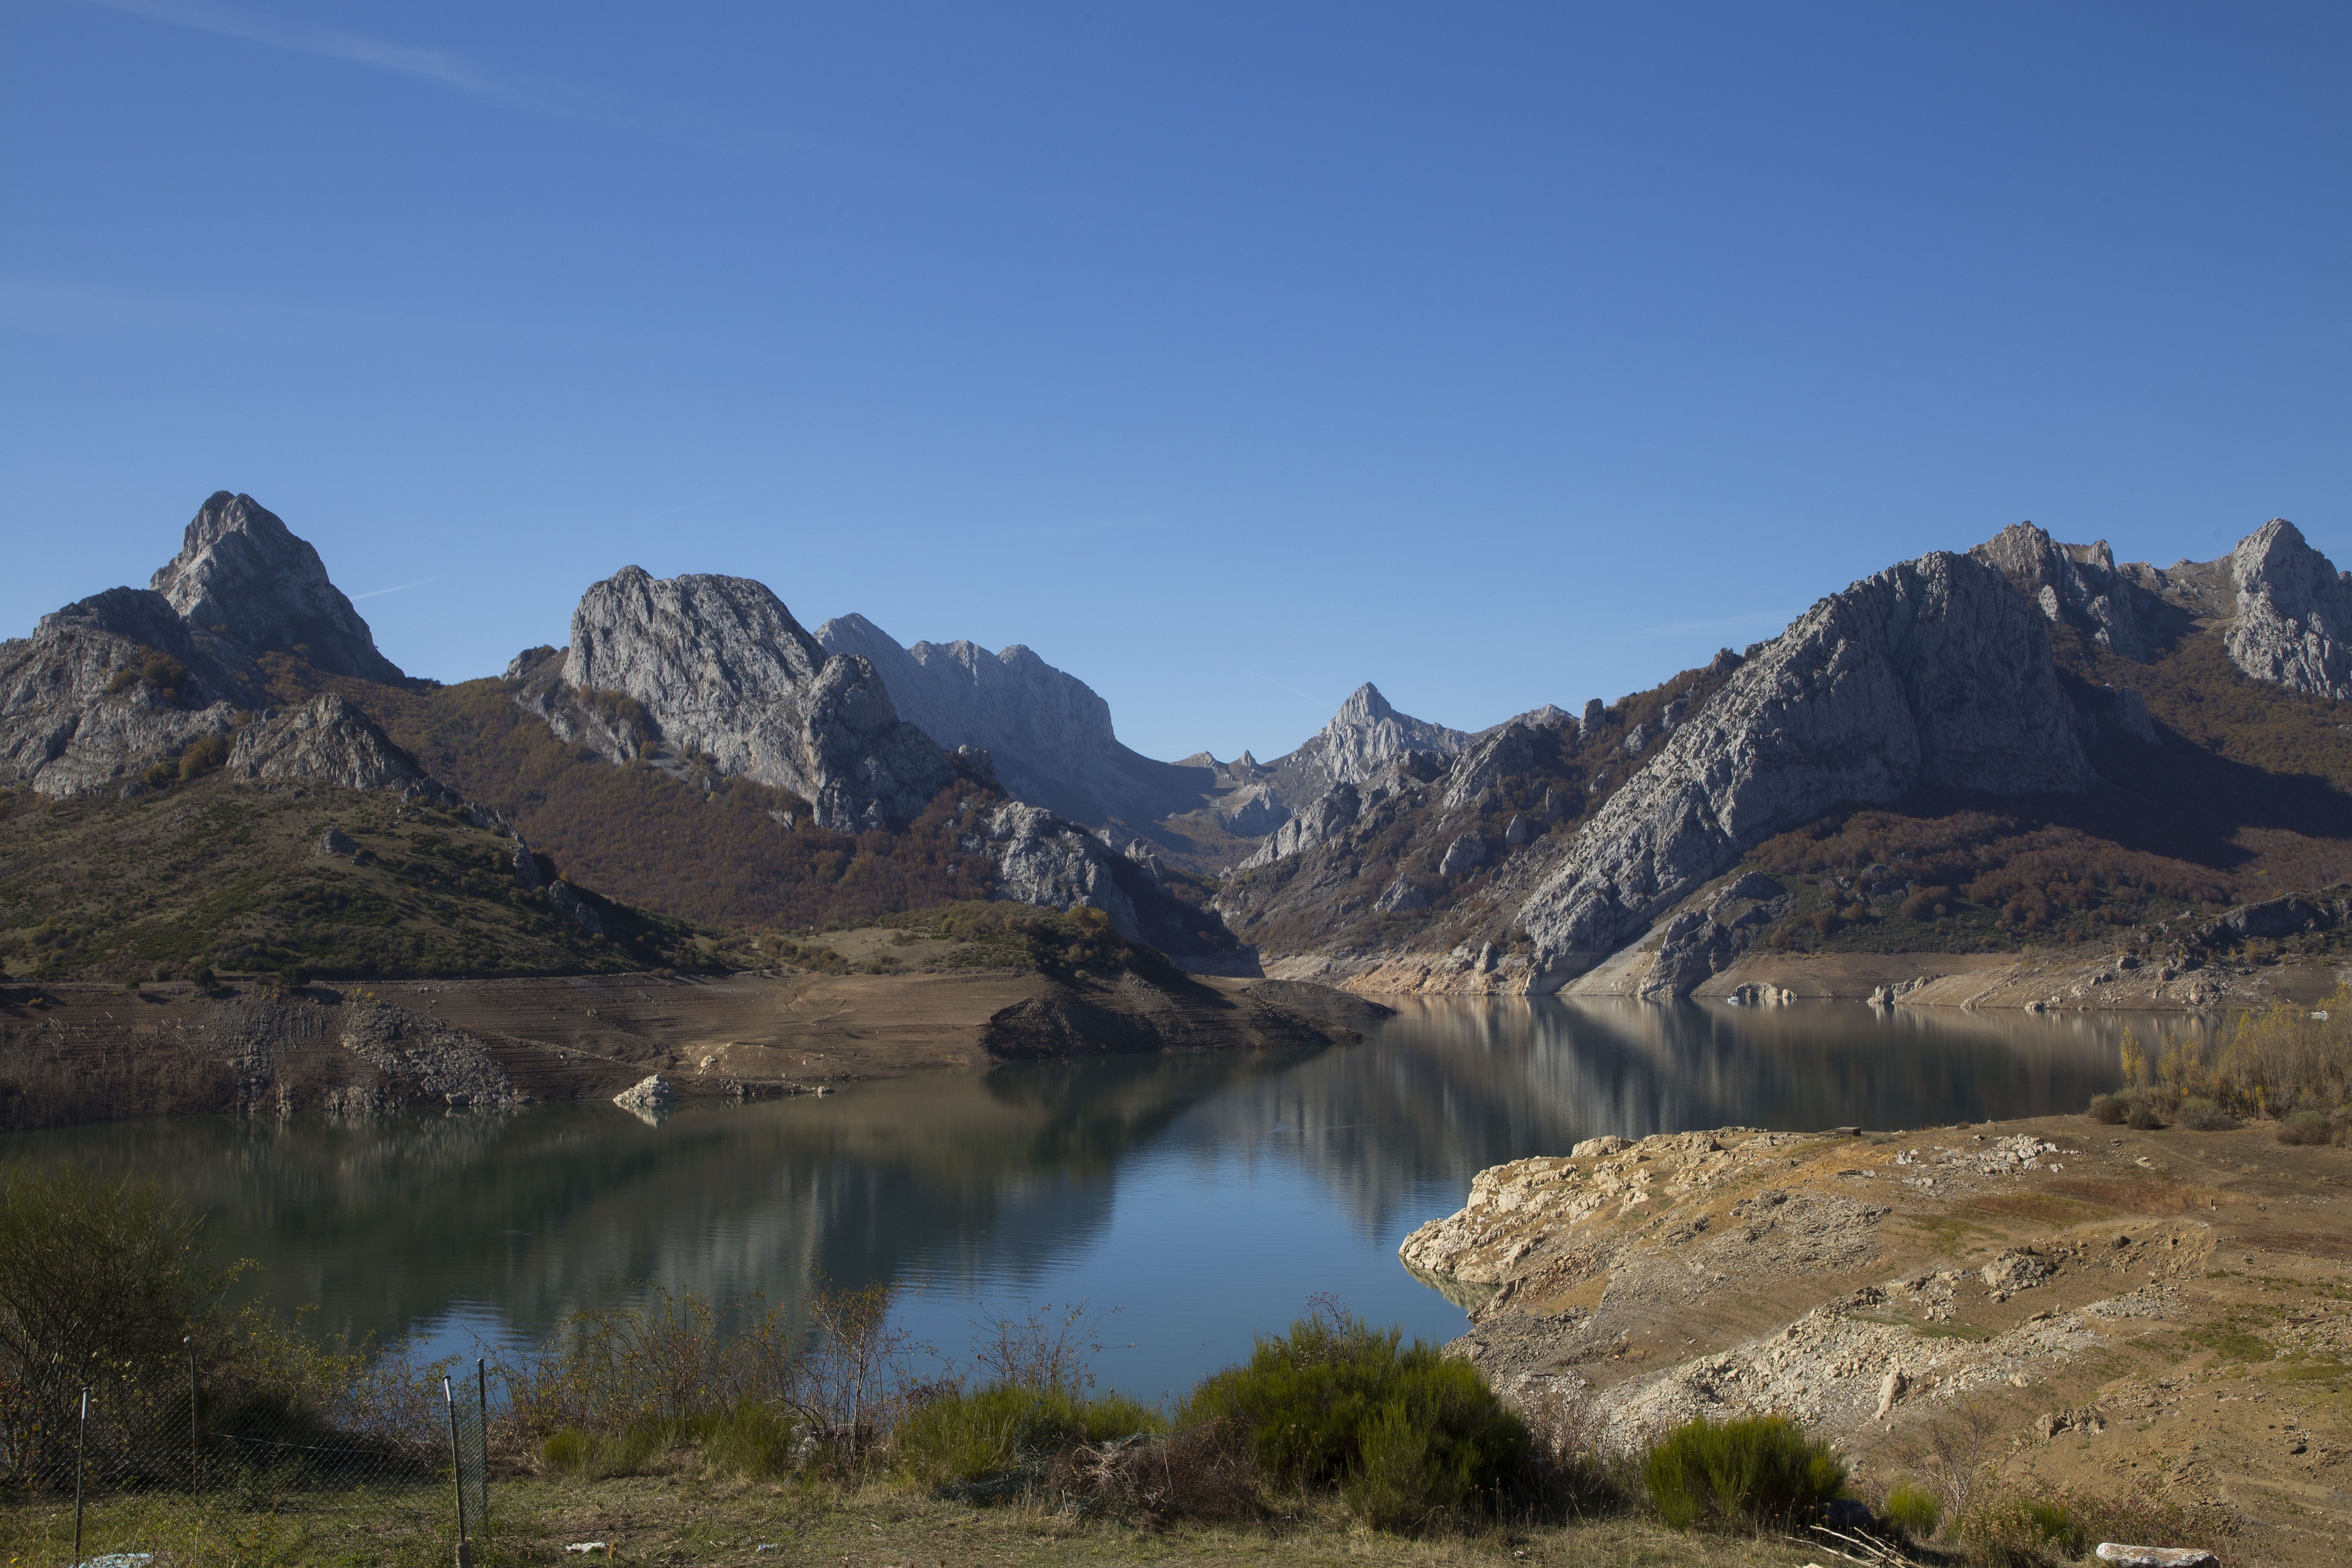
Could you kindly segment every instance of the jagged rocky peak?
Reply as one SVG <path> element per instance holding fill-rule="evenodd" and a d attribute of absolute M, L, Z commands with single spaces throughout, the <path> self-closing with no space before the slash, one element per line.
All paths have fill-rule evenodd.
<path fill-rule="evenodd" d="M 2029 521 L 2010 526 L 1969 553 L 1997 569 L 2053 622 L 2075 626 L 2119 656 L 2144 662 L 2152 651 L 2144 593 L 2119 570 L 2105 540 L 2086 546 L 2062 543 Z"/>
<path fill-rule="evenodd" d="M 2285 519 L 2273 519 L 2241 542 L 2228 560 L 2236 588 L 2235 616 L 2223 632 L 2224 644 L 2236 665 L 2248 676 L 2303 692 L 2341 700 L 2352 697 L 2352 574 L 2340 572 Z"/>
<path fill-rule="evenodd" d="M 1471 735 L 1401 713 L 1392 707 L 1373 684 L 1367 682 L 1352 692 L 1324 729 L 1292 752 L 1271 764 L 1283 804 L 1297 811 L 1339 783 L 1360 784 L 1397 757 L 1412 751 L 1460 752 L 1473 741 Z"/>
<path fill-rule="evenodd" d="M 374 723 L 335 693 L 326 693 L 282 712 L 272 712 L 247 725 L 237 735 L 226 765 L 231 777 L 259 782 L 318 781 L 353 790 L 394 789 L 454 805 L 457 799 L 432 779 Z"/>
<path fill-rule="evenodd" d="M 334 586 L 317 551 L 248 496 L 220 491 L 209 498 L 186 527 L 180 554 L 154 574 L 150 584 L 190 626 L 215 632 L 247 652 L 298 651 L 320 670 L 386 682 L 401 680 L 402 672 L 377 650 L 368 626 L 344 595 Z"/>
<path fill-rule="evenodd" d="M 720 771 L 790 791 L 812 802 L 819 823 L 844 830 L 896 824 L 913 816 L 961 771 L 957 761 L 922 731 L 899 718 L 883 679 L 866 659 L 854 654 L 830 658 L 769 588 L 751 579 L 701 574 L 661 580 L 633 565 L 586 590 L 572 617 L 562 679 L 580 693 L 617 692 L 635 700 L 666 741 L 709 756 Z"/>
<path fill-rule="evenodd" d="M 2073 709 L 2057 680 L 2044 616 L 1979 558 L 1939 552 L 1887 570 L 1823 601 L 1731 674 L 1720 692 L 1677 728 L 1583 828 L 1556 870 L 1526 900 L 1516 921 L 1532 939 L 1530 984 L 1556 984 L 1612 952 L 1758 842 L 1843 804 L 1892 801 L 1922 784 L 2004 795 L 2082 791 L 2093 782 Z"/>
<path fill-rule="evenodd" d="M 902 717 L 948 749 L 969 747 L 987 752 L 1003 786 L 1015 796 L 1084 822 L 1100 824 L 1113 817 L 1139 821 L 1197 805 L 1207 779 L 1195 772 L 1142 756 L 1118 742 L 1108 704 L 1082 680 L 1052 666 L 1026 647 L 1012 644 L 997 653 L 967 640 L 903 646 L 861 614 L 828 619 L 814 638 L 831 655 L 858 655 L 875 666 Z"/>

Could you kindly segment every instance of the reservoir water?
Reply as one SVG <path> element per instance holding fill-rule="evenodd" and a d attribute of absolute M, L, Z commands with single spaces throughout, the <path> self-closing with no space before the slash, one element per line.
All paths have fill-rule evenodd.
<path fill-rule="evenodd" d="M 1095 1364 L 1102 1383 L 1150 1398 L 1182 1390 L 1328 1293 L 1369 1320 L 1442 1341 L 1467 1326 L 1461 1307 L 1407 1275 L 1394 1254 L 1408 1231 L 1459 1206 L 1478 1170 L 1514 1157 L 1564 1153 L 1579 1139 L 1739 1124 L 1806 1131 L 1844 1124 L 1902 1130 L 2076 1110 L 2116 1081 L 2117 1045 L 2127 1027 L 2147 1043 L 2211 1026 L 2200 1017 L 2140 1014 L 2015 1015 L 1813 1004 L 1769 1008 L 1486 998 L 1406 1001 L 1373 1039 L 1318 1053 L 1189 1055 L 1021 1065 L 850 1086 L 833 1095 L 737 1105 L 689 1103 L 656 1127 L 605 1104 L 548 1106 L 504 1115 L 443 1113 L 356 1123 L 197 1118 L 50 1131 L 0 1138 L 0 1152 L 152 1176 L 209 1213 L 215 1247 L 261 1264 L 247 1285 L 282 1308 L 313 1304 L 320 1325 L 389 1341 L 412 1333 L 435 1352 L 530 1341 L 574 1310 L 625 1301 L 654 1286 L 715 1298 L 795 1299 L 810 1279 L 898 1285 L 905 1323 L 951 1363 L 966 1358 L 982 1315 L 1086 1302 L 1107 1347 Z"/>

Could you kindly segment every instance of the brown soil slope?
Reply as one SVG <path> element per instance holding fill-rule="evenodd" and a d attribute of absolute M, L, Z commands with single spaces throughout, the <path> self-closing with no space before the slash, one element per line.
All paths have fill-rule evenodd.
<path fill-rule="evenodd" d="M 1464 1211 L 1416 1231 L 1402 1248 L 1407 1263 L 1471 1304 L 1475 1326 L 1463 1347 L 1503 1388 L 1527 1393 L 1566 1379 L 1591 1386 L 1622 1439 L 1705 1412 L 1784 1411 L 1839 1437 L 1868 1486 L 1950 1464 L 1991 1466 L 2007 1487 L 2151 1497 L 2188 1513 L 2232 1562 L 2337 1563 L 2352 1502 L 2352 1150 L 2281 1147 L 2267 1130 L 2140 1132 L 2064 1118 L 1895 1134 L 1806 1136 L 1733 1130 L 1584 1143 L 1572 1158 L 1525 1160 L 1482 1173 Z"/>

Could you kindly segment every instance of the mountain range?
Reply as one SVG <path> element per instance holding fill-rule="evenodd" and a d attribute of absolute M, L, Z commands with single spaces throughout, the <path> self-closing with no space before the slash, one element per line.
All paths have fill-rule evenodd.
<path fill-rule="evenodd" d="M 500 676 L 448 686 L 403 676 L 311 548 L 249 496 L 209 497 L 146 589 L 114 588 L 62 608 L 0 647 L 0 773 L 13 837 L 0 844 L 0 959 L 15 973 L 100 973 L 158 948 L 114 902 L 68 937 L 22 868 L 39 861 L 40 809 L 137 813 L 226 789 L 305 800 L 313 816 L 362 795 L 504 847 L 516 885 L 499 894 L 642 960 L 661 921 L 695 922 L 724 942 L 982 897 L 1103 910 L 1121 934 L 1202 967 L 1249 965 L 1370 989 L 1550 990 L 1626 970 L 1648 994 L 1687 994 L 1755 951 L 1965 951 L 2048 941 L 2164 947 L 2231 907 L 2326 889 L 2352 870 L 2352 581 L 2278 519 L 2216 561 L 2153 568 L 2019 523 L 1972 550 L 1901 563 L 1822 599 L 1779 637 L 1614 701 L 1541 709 L 1475 733 L 1400 714 L 1369 683 L 1286 757 L 1154 761 L 1119 743 L 1105 700 L 1024 647 L 898 641 L 854 613 L 806 630 L 771 588 L 747 578 L 622 570 L 583 589 L 565 647 L 525 649 Z M 217 961 L 269 959 L 250 939 Z M 2290 926 L 2319 932 L 2325 900 Z"/>

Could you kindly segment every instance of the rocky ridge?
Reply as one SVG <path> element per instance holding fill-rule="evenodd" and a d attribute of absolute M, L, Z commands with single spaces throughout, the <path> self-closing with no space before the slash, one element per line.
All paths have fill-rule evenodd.
<path fill-rule="evenodd" d="M 187 526 L 179 555 L 154 574 L 150 584 L 189 626 L 212 631 L 247 653 L 292 651 L 320 670 L 382 682 L 400 681 L 403 673 L 377 650 L 367 625 L 331 579 L 317 551 L 248 496 L 221 491 L 210 496 Z"/>
<path fill-rule="evenodd" d="M 1518 921 L 1531 940 L 1526 972 L 1531 984 L 1559 984 L 1613 952 L 1691 890 L 1730 866 L 1747 847 L 1845 802 L 1894 800 L 1922 783 L 2005 795 L 2084 790 L 2094 776 L 2050 656 L 2044 620 L 1990 568 L 1971 558 L 1939 552 L 1886 571 L 1824 601 L 1744 664 L 1579 834 L 1557 871 L 1519 908 Z"/>
<path fill-rule="evenodd" d="M 562 679 L 574 691 L 615 693 L 632 700 L 669 743 L 704 754 L 723 773 L 742 774 L 807 799 L 822 826 L 848 830 L 903 824 L 961 774 L 955 760 L 920 730 L 899 719 L 887 688 L 869 662 L 856 655 L 829 657 L 769 588 L 750 579 L 698 574 L 659 580 L 634 565 L 587 589 L 573 614 Z"/>
<path fill-rule="evenodd" d="M 1158 762 L 1135 752 L 1117 741 L 1108 704 L 1080 679 L 1053 667 L 1022 644 L 993 652 L 965 640 L 902 646 L 864 616 L 853 614 L 825 621 L 814 638 L 828 654 L 861 656 L 879 673 L 901 716 L 950 751 L 970 748 L 986 752 L 1002 784 L 1016 798 L 1094 826 L 1117 819 L 1139 823 L 1194 807 L 1212 781 L 1209 770 Z"/>

